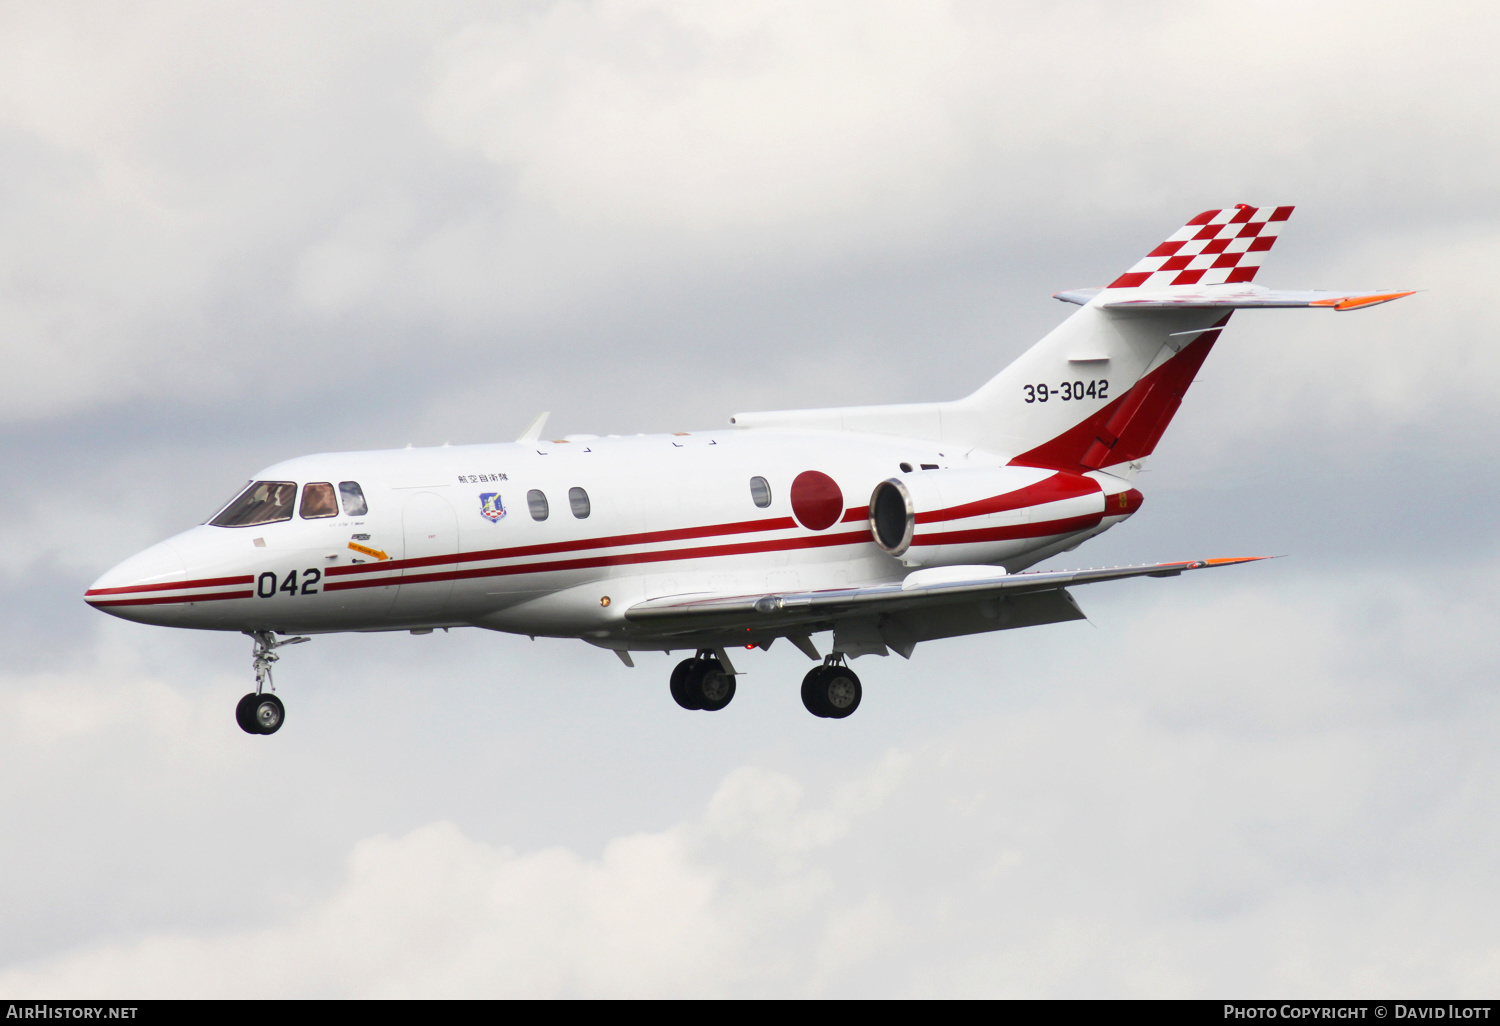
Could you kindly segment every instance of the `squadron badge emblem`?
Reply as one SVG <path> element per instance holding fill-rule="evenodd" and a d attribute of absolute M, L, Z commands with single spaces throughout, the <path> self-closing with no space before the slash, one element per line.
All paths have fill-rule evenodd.
<path fill-rule="evenodd" d="M 492 522 L 497 522 L 506 516 L 507 512 L 502 503 L 500 493 L 481 493 L 479 497 L 481 504 L 481 515 Z"/>

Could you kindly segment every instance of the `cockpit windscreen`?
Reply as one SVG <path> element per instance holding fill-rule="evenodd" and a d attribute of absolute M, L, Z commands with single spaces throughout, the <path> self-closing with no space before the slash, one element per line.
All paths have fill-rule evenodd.
<path fill-rule="evenodd" d="M 261 481 L 252 483 L 235 499 L 210 521 L 210 525 L 224 527 L 246 527 L 288 520 L 292 518 L 298 488 L 294 482 Z"/>

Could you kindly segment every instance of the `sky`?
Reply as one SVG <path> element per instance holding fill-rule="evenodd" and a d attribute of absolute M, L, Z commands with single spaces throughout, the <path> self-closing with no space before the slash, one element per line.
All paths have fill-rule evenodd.
<path fill-rule="evenodd" d="M 1500 14 L 1478 2 L 607 2 L 547 3 L 60 3 L 0 6 L 0 658 L 0 998 L 500 996 L 1485 997 L 1500 977 L 1499 486 L 1486 458 L 1500 386 L 1495 283 L 1500 266 L 1500 84 L 1492 70 Z M 634 670 L 584 643 L 468 631 L 323 637 L 284 653 L 277 679 L 288 722 L 272 739 L 242 735 L 231 710 L 252 680 L 247 638 L 131 625 L 86 608 L 81 592 L 119 559 L 204 519 L 260 466 L 311 452 L 511 440 L 543 409 L 559 434 L 709 429 L 738 411 L 957 398 L 980 385 L 1070 312 L 1051 293 L 1106 283 L 1198 211 L 1238 203 L 1298 206 L 1258 280 L 1273 287 L 1424 290 L 1374 311 L 1245 311 L 1225 333 L 1139 483 L 1147 501 L 1135 518 L 1052 566 L 1261 554 L 1285 558 L 1203 574 L 1077 588 L 1088 621 L 922 644 L 912 658 L 858 659 L 866 694 L 856 717 L 816 721 L 796 697 L 806 659 L 784 644 L 750 658 L 734 704 L 713 716 L 684 713 L 668 697 L 669 658 L 644 654 Z"/>

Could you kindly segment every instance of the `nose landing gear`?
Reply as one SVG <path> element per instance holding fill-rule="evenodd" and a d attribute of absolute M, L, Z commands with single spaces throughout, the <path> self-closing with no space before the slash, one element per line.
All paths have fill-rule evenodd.
<path fill-rule="evenodd" d="M 845 665 L 843 654 L 835 653 L 828 657 L 824 664 L 813 668 L 805 677 L 800 691 L 804 705 L 813 715 L 825 718 L 843 718 L 852 714 L 858 707 L 862 697 L 862 686 L 856 674 Z"/>
<path fill-rule="evenodd" d="M 285 719 L 284 705 L 274 693 L 271 670 L 272 664 L 281 658 L 274 651 L 279 648 L 312 640 L 301 636 L 278 640 L 271 631 L 244 631 L 254 640 L 253 661 L 257 690 L 243 696 L 236 708 L 236 720 L 241 729 L 250 734 L 270 735 L 279 730 Z"/>

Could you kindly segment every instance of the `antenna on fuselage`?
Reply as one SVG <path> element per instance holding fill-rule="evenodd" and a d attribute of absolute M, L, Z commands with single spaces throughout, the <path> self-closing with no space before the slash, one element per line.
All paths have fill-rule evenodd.
<path fill-rule="evenodd" d="M 538 415 L 516 441 L 521 442 L 534 442 L 540 438 L 551 411 L 544 411 Z"/>

